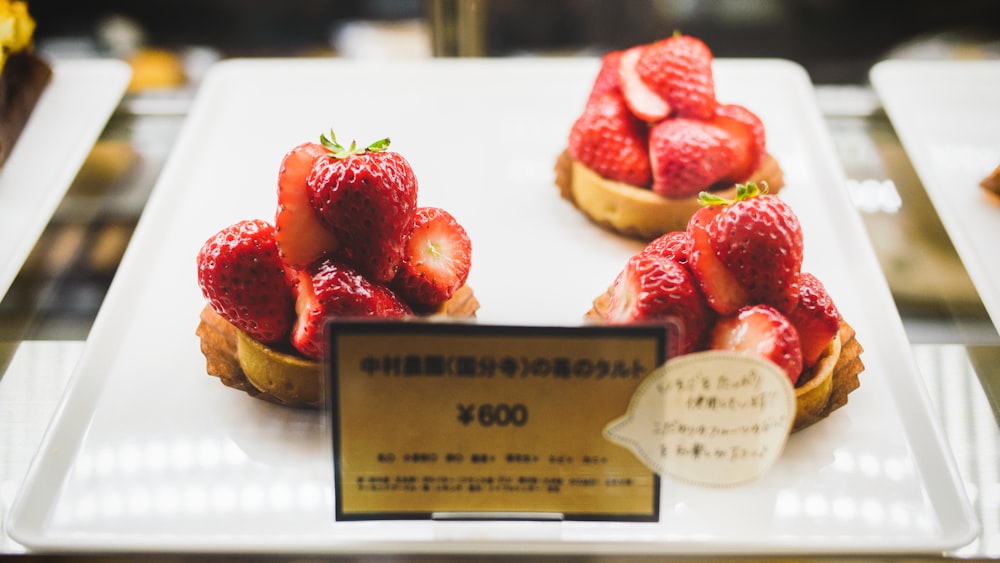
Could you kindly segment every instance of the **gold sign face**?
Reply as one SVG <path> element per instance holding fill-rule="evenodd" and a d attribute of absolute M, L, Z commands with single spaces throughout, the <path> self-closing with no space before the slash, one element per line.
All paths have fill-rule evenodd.
<path fill-rule="evenodd" d="M 667 358 L 667 327 L 523 327 L 401 322 L 336 322 L 329 325 L 329 383 L 335 471 L 336 516 L 338 520 L 469 517 L 522 517 L 638 521 L 658 521 L 660 479 L 628 450 L 603 438 L 602 429 L 624 412 L 641 381 Z"/>

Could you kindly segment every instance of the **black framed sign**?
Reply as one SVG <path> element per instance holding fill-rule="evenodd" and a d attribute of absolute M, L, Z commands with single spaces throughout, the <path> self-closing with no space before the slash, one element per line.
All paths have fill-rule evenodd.
<path fill-rule="evenodd" d="M 622 414 L 644 377 L 666 361 L 673 325 L 613 327 L 534 327 L 422 322 L 336 322 L 328 324 L 328 383 L 335 475 L 335 516 L 337 520 L 455 518 L 504 518 L 658 521 L 660 478 L 625 448 L 601 436 L 605 425 Z"/>

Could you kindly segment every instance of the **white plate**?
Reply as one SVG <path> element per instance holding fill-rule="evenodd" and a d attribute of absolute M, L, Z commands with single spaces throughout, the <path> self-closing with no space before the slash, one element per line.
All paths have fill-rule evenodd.
<path fill-rule="evenodd" d="M 580 522 L 555 523 L 333 522 L 331 454 L 320 415 L 284 409 L 250 399 L 207 376 L 194 331 L 203 301 L 196 284 L 195 255 L 206 237 L 235 220 L 273 215 L 277 167 L 286 150 L 335 126 L 341 140 L 369 141 L 391 134 L 394 148 L 410 159 L 420 183 L 420 204 L 446 206 L 467 228 L 473 240 L 474 266 L 469 282 L 482 304 L 479 319 L 490 323 L 575 324 L 639 245 L 597 229 L 557 195 L 552 168 L 598 68 L 596 60 L 462 60 L 409 64 L 360 65 L 327 60 L 244 60 L 219 63 L 205 82 L 151 199 L 92 331 L 87 348 L 9 519 L 10 536 L 31 548 L 60 550 L 395 551 L 683 552 L 938 551 L 968 543 L 978 528 L 917 374 L 899 318 L 860 221 L 845 192 L 844 180 L 804 71 L 790 62 L 771 60 L 717 61 L 719 97 L 746 104 L 763 116 L 772 149 L 787 173 L 787 197 L 804 222 L 807 267 L 824 279 L 866 347 L 863 383 L 848 405 L 823 422 L 794 436 L 780 460 L 765 477 L 741 489 L 709 490 L 667 481 L 662 488 L 662 521 L 655 524 Z"/>
<path fill-rule="evenodd" d="M 0 297 L 7 291 L 107 122 L 109 117 L 122 97 L 131 75 L 131 70 L 122 60 L 103 60 L 54 61 L 52 79 L 39 100 L 0 174 L 0 250 Z"/>
<path fill-rule="evenodd" d="M 903 145 L 993 322 L 1000 331 L 1000 259 L 996 244 L 1000 237 L 1000 202 L 989 199 L 979 183 L 1000 164 L 1000 105 L 997 94 L 1000 89 L 1000 61 L 930 61 L 888 60 L 876 64 L 870 72 L 870 79 Z"/>

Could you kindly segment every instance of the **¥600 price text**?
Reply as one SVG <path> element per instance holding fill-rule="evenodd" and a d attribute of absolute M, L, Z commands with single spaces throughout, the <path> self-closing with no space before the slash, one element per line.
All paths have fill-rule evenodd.
<path fill-rule="evenodd" d="M 522 427 L 527 423 L 529 416 L 527 407 L 522 403 L 509 404 L 503 403 L 489 404 L 457 403 L 457 419 L 464 427 L 474 423 L 484 427 Z"/>

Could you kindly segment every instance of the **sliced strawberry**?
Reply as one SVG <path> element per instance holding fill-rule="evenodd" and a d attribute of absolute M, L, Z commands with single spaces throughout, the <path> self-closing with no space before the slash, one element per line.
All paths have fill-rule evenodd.
<path fill-rule="evenodd" d="M 434 207 L 419 207 L 414 214 L 414 225 L 406 245 L 402 263 L 391 285 L 405 301 L 416 309 L 424 311 L 435 310 L 452 297 L 455 291 L 465 284 L 471 267 L 471 241 L 465 230 L 452 215 L 443 209 Z"/>
<path fill-rule="evenodd" d="M 786 315 L 797 329 L 800 338 L 804 365 L 810 367 L 815 364 L 824 351 L 839 331 L 841 316 L 831 297 L 819 279 L 810 273 L 803 272 L 798 275 L 799 299 L 797 305 Z"/>
<path fill-rule="evenodd" d="M 723 211 L 722 206 L 707 206 L 701 208 L 692 215 L 687 226 L 687 233 L 691 240 L 691 244 L 688 264 L 702 292 L 711 308 L 721 315 L 730 315 L 749 302 L 749 294 L 743 286 L 718 258 L 715 250 L 713 236 L 709 230 L 711 225 Z"/>
<path fill-rule="evenodd" d="M 687 265 L 690 253 L 691 239 L 686 231 L 676 231 L 663 234 L 646 245 L 640 253 L 658 256 L 674 261 L 682 265 Z"/>
<path fill-rule="evenodd" d="M 716 110 L 716 114 L 710 122 L 728 132 L 736 148 L 730 174 L 724 180 L 731 183 L 744 182 L 752 173 L 758 169 L 765 156 L 766 143 L 764 126 L 758 116 L 743 106 L 735 104 L 719 104 Z"/>
<path fill-rule="evenodd" d="M 729 135 L 722 129 L 704 121 L 685 118 L 673 118 L 661 121 L 652 127 L 649 134 L 649 148 L 653 191 L 665 197 L 684 198 L 696 195 L 701 191 L 706 190 L 730 175 L 737 149 Z"/>
<path fill-rule="evenodd" d="M 716 350 L 731 350 L 755 354 L 773 362 L 784 370 L 793 385 L 797 383 L 803 367 L 802 354 L 798 332 L 791 322 L 777 310 L 767 305 L 753 305 L 741 309 L 734 315 L 720 318 L 711 331 L 709 347 Z"/>
<path fill-rule="evenodd" d="M 402 258 L 406 235 L 410 232 L 417 198 L 417 181 L 408 162 L 398 153 L 388 151 L 389 139 L 384 139 L 361 149 L 352 144 L 348 149 L 337 142 L 331 130 L 330 136 L 322 136 L 321 141 L 328 152 L 316 161 L 307 180 L 310 202 L 321 223 L 334 234 L 341 244 L 338 254 L 375 282 L 384 283 L 390 281 L 395 275 Z"/>
<path fill-rule="evenodd" d="M 613 91 L 599 96 L 588 105 L 572 127 L 569 136 L 567 150 L 571 156 L 604 178 L 639 186 L 648 186 L 650 182 L 650 164 L 646 140 L 647 132 L 645 125 L 634 118 L 628 110 L 620 94 Z"/>
<path fill-rule="evenodd" d="M 221 316 L 256 340 L 265 343 L 279 342 L 287 335 L 294 319 L 292 288 L 277 249 L 274 227 L 262 220 L 244 220 L 225 228 L 208 239 L 197 254 L 198 278 L 200 289 L 212 308 Z"/>
<path fill-rule="evenodd" d="M 323 330 L 325 322 L 331 317 L 352 318 L 374 317 L 379 318 L 397 318 L 411 314 L 410 308 L 385 286 L 370 282 L 355 269 L 327 258 L 300 272 L 296 299 L 294 307 L 297 315 L 291 334 L 292 345 L 302 354 L 312 359 L 322 359 L 324 349 Z"/>
<path fill-rule="evenodd" d="M 612 287 L 609 308 L 606 319 L 609 324 L 623 324 L 649 322 L 662 322 L 668 319 L 674 319 L 679 322 L 682 336 L 680 354 L 699 350 L 714 316 L 687 268 L 672 260 L 650 253 L 639 253 L 631 258 L 616 279 Z"/>
<path fill-rule="evenodd" d="M 283 159 L 279 170 L 277 188 L 277 210 L 275 216 L 276 239 L 281 256 L 288 265 L 294 268 L 299 268 L 307 266 L 325 254 L 335 251 L 339 246 L 335 235 L 320 223 L 314 212 L 309 200 L 307 179 L 315 162 L 326 152 L 320 144 L 308 142 L 299 145 L 287 153 Z"/>
<path fill-rule="evenodd" d="M 644 46 L 637 46 L 624 51 L 619 58 L 619 85 L 624 99 L 631 113 L 637 118 L 649 123 L 655 122 L 665 118 L 671 114 L 672 108 L 665 98 L 653 91 L 641 77 L 637 69 L 637 65 L 643 53 Z"/>
<path fill-rule="evenodd" d="M 701 40 L 687 35 L 677 34 L 651 44 L 642 49 L 634 67 L 635 72 L 651 93 L 656 97 L 663 100 L 677 115 L 705 120 L 710 119 L 715 113 L 716 102 L 712 66 L 713 56 L 708 47 Z"/>
<path fill-rule="evenodd" d="M 595 80 L 588 98 L 588 103 L 600 96 L 609 92 L 620 92 L 619 68 L 621 55 L 624 51 L 610 51 L 603 56 L 601 67 Z"/>

